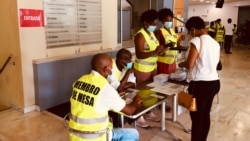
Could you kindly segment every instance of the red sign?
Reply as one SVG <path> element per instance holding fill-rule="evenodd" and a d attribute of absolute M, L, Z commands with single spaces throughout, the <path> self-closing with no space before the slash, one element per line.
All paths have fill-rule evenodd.
<path fill-rule="evenodd" d="M 20 16 L 20 26 L 23 27 L 43 27 L 44 25 L 44 15 L 43 10 L 39 10 L 27 9 L 21 9 L 19 10 Z"/>

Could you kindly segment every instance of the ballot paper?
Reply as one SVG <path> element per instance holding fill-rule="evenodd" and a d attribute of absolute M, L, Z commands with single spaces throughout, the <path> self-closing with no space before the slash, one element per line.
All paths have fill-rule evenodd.
<path fill-rule="evenodd" d="M 183 91 L 185 87 L 185 86 L 178 84 L 170 83 L 166 82 L 168 83 L 163 83 L 160 85 L 153 86 L 155 87 L 151 89 L 153 91 L 168 95 L 170 95 L 178 93 L 179 91 Z"/>

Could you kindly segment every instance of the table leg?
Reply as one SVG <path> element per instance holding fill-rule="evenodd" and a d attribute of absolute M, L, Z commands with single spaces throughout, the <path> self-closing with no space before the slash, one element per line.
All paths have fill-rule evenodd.
<path fill-rule="evenodd" d="M 121 128 L 125 127 L 124 126 L 124 116 L 122 115 L 120 115 L 121 121 Z"/>
<path fill-rule="evenodd" d="M 165 129 L 165 119 L 164 121 L 165 117 L 165 108 L 166 102 L 164 102 L 161 104 L 162 108 L 161 106 L 162 111 L 162 115 L 161 126 L 161 131 L 164 131 Z"/>
<path fill-rule="evenodd" d="M 177 117 L 177 104 L 178 106 L 177 101 L 177 94 L 174 94 L 172 100 L 173 105 L 171 106 L 173 107 L 172 114 L 172 119 L 170 118 L 166 118 L 166 120 L 168 120 L 172 121 L 172 122 L 177 124 L 183 128 L 185 132 L 190 134 L 191 133 L 191 129 L 186 128 L 183 124 L 178 121 L 177 120 L 176 115 Z"/>

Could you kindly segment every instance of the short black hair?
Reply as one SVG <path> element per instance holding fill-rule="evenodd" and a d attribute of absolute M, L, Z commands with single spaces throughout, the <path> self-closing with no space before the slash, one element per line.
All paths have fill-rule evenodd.
<path fill-rule="evenodd" d="M 221 22 L 221 19 L 219 18 L 215 21 L 217 22 Z"/>
<path fill-rule="evenodd" d="M 159 20 L 162 21 L 163 21 L 165 17 L 169 16 L 173 18 L 173 13 L 170 9 L 166 8 L 162 8 L 164 9 L 159 10 L 158 14 L 159 12 Z"/>
<path fill-rule="evenodd" d="M 128 50 L 123 48 L 119 50 L 116 55 L 116 58 L 120 58 L 124 56 L 125 55 L 127 55 L 132 56 L 131 52 Z"/>
<path fill-rule="evenodd" d="M 157 19 L 158 19 L 158 12 L 157 11 L 153 9 L 150 9 L 142 13 L 141 18 L 140 19 L 142 23 L 145 22 L 152 22 Z"/>
<path fill-rule="evenodd" d="M 187 20 L 187 21 L 185 25 L 188 31 L 189 29 L 189 32 L 191 28 L 201 29 L 205 29 L 205 23 L 203 19 L 198 16 L 194 16 L 190 18 Z"/>
<path fill-rule="evenodd" d="M 229 23 L 233 22 L 232 21 L 231 17 L 230 19 L 229 17 L 227 21 L 229 22 L 227 23 Z"/>

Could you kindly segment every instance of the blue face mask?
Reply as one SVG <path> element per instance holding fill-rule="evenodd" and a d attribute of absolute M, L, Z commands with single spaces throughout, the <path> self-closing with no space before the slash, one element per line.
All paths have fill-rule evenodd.
<path fill-rule="evenodd" d="M 164 22 L 164 26 L 167 28 L 172 28 L 173 24 L 173 22 Z"/>
<path fill-rule="evenodd" d="M 156 30 L 156 26 L 150 26 L 146 29 L 150 32 L 154 32 Z"/>
<path fill-rule="evenodd" d="M 127 63 L 125 67 L 127 69 L 131 69 L 133 65 L 133 63 L 131 62 L 129 63 Z"/>

